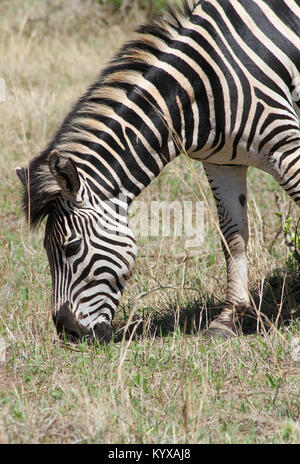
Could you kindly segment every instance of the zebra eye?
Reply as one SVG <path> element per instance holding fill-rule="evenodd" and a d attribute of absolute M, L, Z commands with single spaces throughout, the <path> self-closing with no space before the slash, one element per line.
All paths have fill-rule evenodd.
<path fill-rule="evenodd" d="M 66 257 L 70 257 L 77 254 L 80 248 L 81 244 L 81 239 L 74 241 L 70 243 L 64 247 L 65 255 Z"/>

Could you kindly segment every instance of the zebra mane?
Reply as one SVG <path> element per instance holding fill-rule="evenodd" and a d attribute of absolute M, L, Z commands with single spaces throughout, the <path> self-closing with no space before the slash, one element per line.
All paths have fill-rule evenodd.
<path fill-rule="evenodd" d="M 72 133 L 74 136 L 74 122 L 80 122 L 80 111 L 91 101 L 93 93 L 98 92 L 98 97 L 105 99 L 105 92 L 110 87 L 111 92 L 116 92 L 118 77 L 114 80 L 110 77 L 115 73 L 124 82 L 128 76 L 127 71 L 133 63 L 145 63 L 151 68 L 151 64 L 142 57 L 147 47 L 154 47 L 159 51 L 160 44 L 168 44 L 174 34 L 181 28 L 192 13 L 196 5 L 201 2 L 194 0 L 183 0 L 183 7 L 167 5 L 164 16 L 155 16 L 136 30 L 137 38 L 126 43 L 113 58 L 108 65 L 99 75 L 95 82 L 90 86 L 82 97 L 75 104 L 60 126 L 47 148 L 39 155 L 31 160 L 26 168 L 18 169 L 17 173 L 23 185 L 23 209 L 32 228 L 36 228 L 49 213 L 53 201 L 62 192 L 49 169 L 48 162 L 50 152 L 55 149 L 66 151 L 66 142 L 72 143 Z M 86 133 L 88 126 L 81 130 Z M 128 80 L 133 86 L 132 80 Z M 80 131 L 77 125 L 76 130 Z"/>

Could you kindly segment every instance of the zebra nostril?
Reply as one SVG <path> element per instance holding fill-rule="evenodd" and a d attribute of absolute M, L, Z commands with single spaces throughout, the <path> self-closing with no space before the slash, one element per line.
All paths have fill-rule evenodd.
<path fill-rule="evenodd" d="M 93 329 L 94 335 L 95 338 L 99 340 L 100 344 L 107 344 L 111 341 L 112 337 L 112 329 L 111 325 L 104 322 L 102 322 L 96 324 Z"/>

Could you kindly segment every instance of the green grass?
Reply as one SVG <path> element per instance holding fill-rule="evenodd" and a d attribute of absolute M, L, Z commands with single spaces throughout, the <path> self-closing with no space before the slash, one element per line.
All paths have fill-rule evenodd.
<path fill-rule="evenodd" d="M 131 1 L 125 0 L 98 0 L 98 4 L 102 7 L 105 6 L 111 8 L 114 13 L 120 11 L 121 11 L 123 15 L 128 14 L 132 10 L 140 9 L 145 11 L 149 14 L 160 14 L 168 3 L 168 0 L 129 0 Z"/>
<path fill-rule="evenodd" d="M 13 170 L 44 148 L 65 113 L 132 30 L 144 18 L 140 11 L 118 24 L 108 15 L 103 23 L 96 2 L 90 11 L 82 8 L 71 10 L 58 0 L 50 7 L 46 1 L 31 0 L 27 2 L 5 1 L 0 4 L 0 51 L 3 64 L 0 73 L 7 80 L 7 101 L 0 104 L 3 126 L 0 135 L 0 260 L 0 338 L 6 342 L 6 361 L 0 367 L 0 442 L 7 443 L 300 443 L 300 365 L 293 355 L 292 340 L 299 336 L 300 283 L 298 270 L 279 231 L 275 189 L 287 211 L 289 200 L 271 177 L 253 169 L 249 169 L 249 207 L 250 239 L 248 253 L 250 290 L 261 317 L 246 317 L 242 325 L 244 336 L 228 341 L 206 341 L 202 331 L 221 309 L 226 287 L 226 268 L 217 230 L 209 214 L 205 212 L 205 244 L 200 250 L 184 250 L 184 237 L 138 237 L 138 259 L 114 322 L 115 342 L 106 347 L 81 345 L 68 347 L 58 342 L 50 313 L 50 274 L 45 252 L 42 247 L 43 229 L 31 234 L 20 210 L 20 185 Z M 169 165 L 139 198 L 150 204 L 150 200 L 202 199 L 191 169 L 183 156 Z M 215 218 L 214 202 L 201 165 L 193 162 L 192 167 L 196 172 L 205 196 Z M 291 206 L 292 229 L 299 215 L 297 208 Z"/>
<path fill-rule="evenodd" d="M 7 369 L 19 374 L 14 390 L 1 395 L 1 408 L 5 421 L 8 442 L 29 443 L 35 442 L 44 443 L 215 443 L 296 443 L 299 438 L 299 402 L 296 395 L 299 390 L 299 372 L 287 368 L 287 361 L 290 357 L 287 341 L 273 333 L 271 342 L 257 335 L 221 343 L 207 343 L 200 337 L 184 336 L 181 332 L 174 333 L 162 338 L 147 338 L 129 343 L 112 344 L 106 348 L 79 346 L 75 352 L 52 343 L 51 336 L 33 337 L 25 343 L 19 341 L 10 352 Z"/>

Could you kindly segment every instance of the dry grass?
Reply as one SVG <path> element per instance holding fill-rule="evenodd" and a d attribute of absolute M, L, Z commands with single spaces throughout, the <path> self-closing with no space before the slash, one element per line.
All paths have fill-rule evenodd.
<path fill-rule="evenodd" d="M 205 245 L 199 250 L 184 250 L 184 237 L 138 237 L 139 253 L 135 270 L 128 284 L 115 323 L 116 343 L 105 348 L 81 346 L 70 350 L 57 343 L 49 312 L 50 275 L 42 244 L 43 230 L 32 236 L 19 210 L 20 188 L 13 169 L 43 149 L 66 112 L 142 18 L 141 13 L 117 23 L 88 1 L 51 2 L 32 0 L 23 2 L 1 1 L 0 8 L 0 74 L 7 82 L 7 100 L 0 104 L 2 123 L 0 135 L 1 178 L 0 187 L 0 335 L 7 344 L 6 361 L 0 372 L 0 442 L 19 443 L 270 443 L 300 443 L 299 364 L 291 356 L 291 339 L 299 334 L 300 281 L 281 233 L 277 238 L 278 221 L 274 191 L 278 187 L 268 175 L 249 170 L 249 218 L 250 222 L 249 273 L 252 295 L 266 325 L 249 318 L 243 322 L 245 337 L 224 342 L 206 342 L 199 332 L 220 309 L 225 293 L 225 264 L 217 230 L 206 209 L 205 220 Z M 203 199 L 194 180 L 195 172 L 215 218 L 214 203 L 201 166 L 194 162 L 190 168 L 183 156 L 167 167 L 140 197 L 149 205 L 151 200 Z M 124 327 L 132 315 L 133 329 L 124 334 Z M 280 190 L 280 196 L 286 208 L 289 200 Z M 291 215 L 295 221 L 299 213 L 293 205 Z"/>

